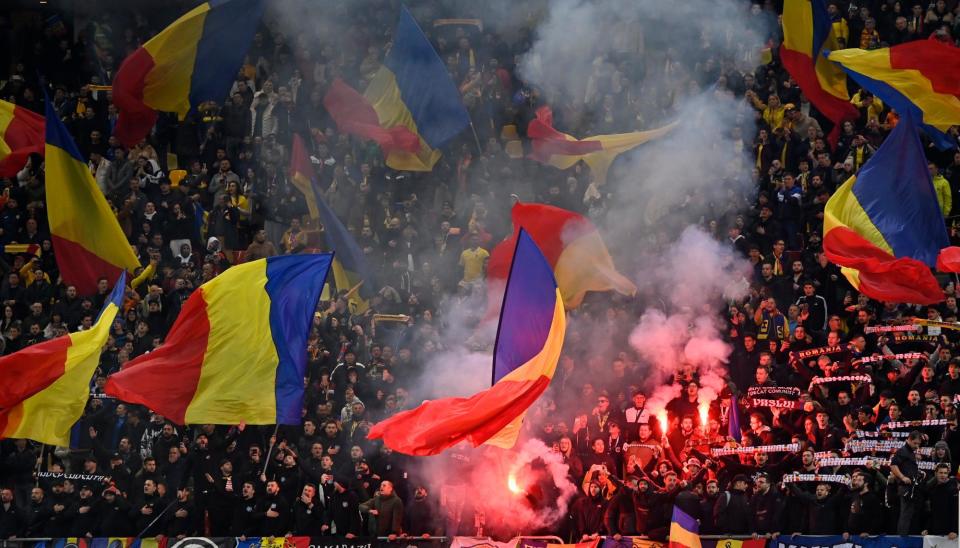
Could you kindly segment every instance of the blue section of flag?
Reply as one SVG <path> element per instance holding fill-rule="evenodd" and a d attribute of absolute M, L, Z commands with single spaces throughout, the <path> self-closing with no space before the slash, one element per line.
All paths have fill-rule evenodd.
<path fill-rule="evenodd" d="M 950 245 L 949 239 L 928 168 L 927 160 L 912 116 L 905 114 L 874 155 L 867 162 L 858 174 L 852 190 L 861 206 L 894 252 L 895 257 L 909 257 L 919 260 L 932 267 L 936 265 L 937 257 L 941 249 Z"/>
<path fill-rule="evenodd" d="M 534 357 L 543 349 L 552 326 L 557 300 L 557 285 L 552 268 L 527 232 L 521 228 L 519 233 L 504 297 L 494 354 L 494 383 Z"/>
<path fill-rule="evenodd" d="M 431 148 L 440 148 L 470 123 L 469 115 L 462 103 L 459 91 L 452 81 L 445 65 L 408 10 L 403 6 L 390 51 L 383 64 L 393 73 L 403 102 L 413 117 L 418 133 Z"/>

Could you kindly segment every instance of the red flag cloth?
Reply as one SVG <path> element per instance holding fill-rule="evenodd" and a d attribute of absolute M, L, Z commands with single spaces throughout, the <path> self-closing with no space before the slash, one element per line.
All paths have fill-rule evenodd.
<path fill-rule="evenodd" d="M 340 131 L 376 142 L 385 154 L 394 151 L 401 151 L 415 153 L 420 150 L 420 138 L 404 126 L 398 126 L 387 129 L 382 127 L 376 112 L 368 100 L 337 77 L 332 84 L 323 101 L 325 107 L 336 123 Z"/>
<path fill-rule="evenodd" d="M 837 227 L 825 233 L 824 248 L 825 254 L 831 262 L 844 265 L 843 271 L 857 290 L 875 299 L 888 302 L 904 302 L 925 305 L 938 303 L 944 301 L 944 294 L 928 266 L 921 261 L 908 257 L 896 258 L 873 245 L 857 233 L 845 227 Z M 833 249 L 843 249 L 843 255 L 837 255 Z"/>
<path fill-rule="evenodd" d="M 527 133 L 532 142 L 532 150 L 531 157 L 542 162 L 547 162 L 554 155 L 577 156 L 604 149 L 601 141 L 573 140 L 568 136 L 560 132 L 553 127 L 552 109 L 548 106 L 543 106 L 537 110 L 535 119 L 528 124 Z"/>
<path fill-rule="evenodd" d="M 517 235 L 522 227 L 530 234 L 553 268 L 566 308 L 571 309 L 578 307 L 587 291 L 604 291 L 613 290 L 625 295 L 634 295 L 637 286 L 617 271 L 612 259 L 598 231 L 588 219 L 579 214 L 549 205 L 526 203 L 519 203 L 513 206 L 511 213 L 514 230 L 513 236 L 497 245 L 491 253 L 487 270 L 489 282 L 505 281 L 508 275 Z M 496 309 L 496 291 L 490 296 L 491 311 Z"/>
<path fill-rule="evenodd" d="M 936 267 L 939 272 L 960 272 L 960 247 L 956 246 L 951 246 L 941 250 L 940 254 L 938 255 Z"/>
<path fill-rule="evenodd" d="M 0 177 L 14 177 L 25 165 L 30 153 L 44 154 L 45 117 L 9 102 L 0 100 Z"/>

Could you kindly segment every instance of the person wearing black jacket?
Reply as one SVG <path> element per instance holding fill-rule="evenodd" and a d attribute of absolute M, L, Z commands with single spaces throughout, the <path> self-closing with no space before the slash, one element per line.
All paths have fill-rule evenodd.
<path fill-rule="evenodd" d="M 621 486 L 606 505 L 603 517 L 603 526 L 608 535 L 632 535 L 639 529 L 635 521 L 636 514 L 635 501 L 637 493 L 645 493 L 650 486 L 645 480 L 639 481 L 636 477 L 630 476 L 625 484 Z M 646 519 L 642 525 L 645 531 Z M 591 486 L 595 483 L 591 481 Z"/>
<path fill-rule="evenodd" d="M 784 505 L 781 493 L 771 485 L 771 480 L 767 472 L 761 472 L 756 475 L 754 486 L 754 492 L 749 503 L 751 519 L 751 532 L 758 534 L 766 534 L 779 533 L 782 529 L 782 513 Z"/>
<path fill-rule="evenodd" d="M 263 514 L 256 496 L 256 490 L 254 484 L 249 481 L 245 481 L 242 485 L 240 498 L 234 506 L 231 524 L 229 530 L 230 534 L 238 536 L 254 536 L 259 535 L 262 529 L 261 524 Z"/>
<path fill-rule="evenodd" d="M 431 536 L 439 533 L 437 515 L 437 511 L 432 500 L 428 498 L 428 490 L 423 486 L 419 486 L 415 489 L 413 500 L 409 503 L 405 509 L 404 516 L 405 521 L 404 530 L 408 535 L 415 536 Z M 602 524 L 602 511 L 599 519 Z"/>
<path fill-rule="evenodd" d="M 315 537 L 326 533 L 330 528 L 328 515 L 322 502 L 316 498 L 317 490 L 313 484 L 305 484 L 302 489 L 300 497 L 293 503 L 292 514 L 293 520 L 292 531 L 295 536 L 304 536 Z"/>
<path fill-rule="evenodd" d="M 4 487 L 0 489 L 0 539 L 7 539 L 18 535 L 22 524 L 22 519 L 19 511 L 15 503 L 14 492 L 10 487 Z"/>
<path fill-rule="evenodd" d="M 50 509 L 50 514 L 43 528 L 44 536 L 55 537 L 62 537 L 67 535 L 72 518 L 71 514 L 73 503 L 72 497 L 65 492 L 63 480 L 58 479 L 53 482 L 47 502 Z"/>
<path fill-rule="evenodd" d="M 234 513 L 238 505 L 238 495 L 242 487 L 233 474 L 233 464 L 228 458 L 221 459 L 219 477 L 215 480 L 210 476 L 209 481 L 213 484 L 208 501 L 208 507 L 210 523 L 210 533 L 215 536 L 220 536 L 237 533 L 229 527 L 234 517 Z"/>
<path fill-rule="evenodd" d="M 927 515 L 926 526 L 923 535 L 940 535 L 944 536 L 951 535 L 955 538 L 958 533 L 957 515 L 958 511 L 958 481 L 950 476 L 950 466 L 944 463 L 937 465 L 933 478 L 926 485 L 926 492 L 929 508 Z"/>
<path fill-rule="evenodd" d="M 604 523 L 604 517 L 608 503 L 602 492 L 600 484 L 596 482 L 591 482 L 588 487 L 588 492 L 577 499 L 571 507 L 571 516 L 573 524 L 573 540 L 585 539 L 591 535 L 604 534 L 605 530 Z"/>
<path fill-rule="evenodd" d="M 843 506 L 846 501 L 846 497 L 841 497 L 840 493 L 843 489 L 834 490 L 832 485 L 828 483 L 818 483 L 814 494 L 799 488 L 796 482 L 789 483 L 790 495 L 797 498 L 805 505 L 807 513 L 807 529 L 803 534 L 816 535 L 830 535 L 841 529 L 843 514 Z"/>
<path fill-rule="evenodd" d="M 79 488 L 79 497 L 71 511 L 72 519 L 69 529 L 69 534 L 65 536 L 78 537 L 93 536 L 96 528 L 99 517 L 96 511 L 98 507 L 98 499 L 94 496 L 94 492 L 91 485 L 85 484 Z"/>
<path fill-rule="evenodd" d="M 46 498 L 44 490 L 39 487 L 34 487 L 31 491 L 30 502 L 24 512 L 24 528 L 22 532 L 25 537 L 36 537 L 43 536 L 43 531 L 47 521 L 52 513 L 50 506 Z"/>
<path fill-rule="evenodd" d="M 331 534 L 353 538 L 360 535 L 362 530 L 359 509 L 360 500 L 355 490 L 348 490 L 339 482 L 332 481 L 332 495 L 326 495 L 327 506 L 331 521 Z"/>
<path fill-rule="evenodd" d="M 129 514 L 130 506 L 115 487 L 110 487 L 103 492 L 102 499 L 97 505 L 95 512 L 98 518 L 95 536 L 107 536 L 111 535 L 124 536 L 139 533 L 131 530 Z"/>
<path fill-rule="evenodd" d="M 290 531 L 290 508 L 287 502 L 281 495 L 279 482 L 272 480 L 266 483 L 266 495 L 260 500 L 260 513 L 262 513 L 262 518 L 260 530 L 266 535 L 278 537 L 283 536 Z"/>
<path fill-rule="evenodd" d="M 134 524 L 135 530 L 142 536 L 155 536 L 160 533 L 161 529 L 159 520 L 155 521 L 163 509 L 164 505 L 158 492 L 157 484 L 153 479 L 148 479 L 144 482 L 142 496 L 136 499 L 129 513 L 130 517 Z"/>
<path fill-rule="evenodd" d="M 198 526 L 200 522 L 201 516 L 193 502 L 193 489 L 189 487 L 181 487 L 177 492 L 177 500 L 173 507 L 168 510 L 165 517 L 164 531 L 167 537 L 176 538 L 180 538 L 186 536 L 192 536 L 198 532 Z"/>
<path fill-rule="evenodd" d="M 749 483 L 748 477 L 744 474 L 739 474 L 732 479 L 729 490 L 720 494 L 713 509 L 714 522 L 719 530 L 726 534 L 750 534 L 752 521 L 750 504 L 746 493 Z"/>
<path fill-rule="evenodd" d="M 881 498 L 872 488 L 873 479 L 861 470 L 856 470 L 851 477 L 851 487 L 848 497 L 850 503 L 845 532 L 854 535 L 868 534 L 870 535 L 881 534 L 883 530 L 883 504 Z"/>
<path fill-rule="evenodd" d="M 701 512 L 700 533 L 705 535 L 708 534 L 717 534 L 720 532 L 716 524 L 713 512 L 715 506 L 720 495 L 719 485 L 718 481 L 714 479 L 710 479 L 705 483 L 704 490 L 704 495 L 701 504 Z"/>

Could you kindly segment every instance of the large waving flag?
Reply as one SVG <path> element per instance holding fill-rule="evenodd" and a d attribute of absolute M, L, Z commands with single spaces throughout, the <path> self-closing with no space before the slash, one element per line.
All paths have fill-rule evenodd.
<path fill-rule="evenodd" d="M 221 102 L 227 95 L 253 38 L 264 8 L 264 0 L 211 0 L 198 6 L 178 19 L 126 58 L 115 76 L 113 84 L 113 100 L 119 111 L 119 117 L 113 134 L 126 146 L 133 146 L 147 135 L 157 119 L 157 111 L 177 113 L 181 121 L 190 110 L 207 101 Z"/>
<path fill-rule="evenodd" d="M 551 267 L 528 234 L 522 230 L 518 235 L 508 284 L 506 288 L 494 352 L 493 373 L 494 386 L 467 398 L 446 398 L 424 402 L 415 409 L 402 412 L 375 425 L 368 434 L 368 439 L 381 439 L 393 450 L 412 455 L 434 455 L 465 440 L 476 446 L 486 443 L 509 448 L 515 443 L 518 430 L 512 426 L 547 388 L 553 376 L 563 343 L 566 322 L 563 304 Z"/>
<path fill-rule="evenodd" d="M 825 0 L 785 0 L 782 20 L 784 37 L 780 50 L 781 61 L 789 73 L 797 82 L 804 94 L 822 114 L 834 123 L 834 128 L 829 137 L 832 143 L 836 142 L 843 121 L 856 119 L 860 113 L 850 104 L 845 75 L 841 69 L 823 57 L 822 52 L 837 50 L 839 46 L 827 9 Z"/>
<path fill-rule="evenodd" d="M 317 183 L 314 176 L 314 171 L 309 154 L 302 137 L 298 134 L 294 134 L 292 141 L 290 167 L 289 171 L 293 185 L 297 188 L 304 197 L 308 210 L 309 216 L 313 219 L 318 218 L 318 210 L 317 206 L 318 194 Z"/>
<path fill-rule="evenodd" d="M 578 139 L 557 130 L 553 127 L 553 116 L 550 107 L 544 106 L 537 110 L 536 118 L 529 123 L 527 133 L 532 143 L 531 158 L 559 169 L 568 169 L 583 160 L 590 168 L 596 180 L 601 183 L 605 181 L 608 170 L 618 155 L 651 140 L 656 139 L 666 134 L 676 126 L 676 122 L 658 129 L 620 134 L 594 136 Z"/>
<path fill-rule="evenodd" d="M 670 529 L 668 548 L 701 548 L 701 541 L 699 535 L 699 526 L 697 521 L 677 506 L 674 506 Z"/>
<path fill-rule="evenodd" d="M 306 148 L 301 137 L 295 133 L 291 150 L 291 164 L 290 169 L 294 184 L 305 197 L 311 218 L 319 220 L 323 227 L 327 247 L 336 253 L 331 267 L 337 289 L 349 291 L 355 288 L 350 294 L 348 299 L 352 313 L 362 313 L 369 307 L 368 300 L 374 289 L 371 284 L 372 276 L 359 245 L 318 192 L 318 187 Z"/>
<path fill-rule="evenodd" d="M 5 380 L 0 385 L 0 438 L 25 438 L 52 445 L 68 446 L 70 439 L 70 429 L 82 415 L 90 392 L 91 379 L 99 363 L 99 358 L 123 299 L 126 282 L 126 273 L 121 273 L 95 324 L 89 330 L 73 333 L 34 345 L 0 359 L 0 376 Z"/>
<path fill-rule="evenodd" d="M 29 110 L 6 101 L 0 100 L 0 177 L 14 177 L 25 165 L 28 157 L 31 153 L 44 154 L 44 142 L 45 122 L 43 117 Z"/>
<path fill-rule="evenodd" d="M 943 301 L 944 295 L 931 271 L 941 250 L 950 244 L 915 123 L 910 115 L 905 115 L 857 175 L 849 179 L 834 194 L 825 205 L 823 248 L 829 260 L 845 268 L 843 272 L 856 288 L 869 297 L 883 301 L 929 304 Z"/>
<path fill-rule="evenodd" d="M 333 254 L 314 254 L 271 257 L 235 266 L 203 285 L 188 298 L 163 344 L 158 348 L 131 361 L 119 372 L 110 376 L 104 391 L 124 401 L 144 405 L 178 424 L 238 424 L 300 424 L 306 368 L 306 340 Z"/>
<path fill-rule="evenodd" d="M 625 295 L 634 295 L 637 289 L 633 283 L 617 271 L 612 259 L 598 231 L 588 219 L 576 213 L 552 206 L 537 204 L 516 203 L 511 212 L 514 229 L 513 236 L 496 246 L 490 256 L 487 272 L 489 281 L 505 281 L 510 271 L 511 254 L 521 228 L 529 233 L 553 268 L 566 308 L 571 309 L 578 307 L 587 291 L 604 291 L 613 290 Z"/>
<path fill-rule="evenodd" d="M 131 273 L 140 266 L 110 206 L 95 181 L 76 145 L 48 100 L 46 110 L 45 178 L 48 220 L 57 262 L 64 282 L 76 286 L 80 294 L 93 294 L 100 278 L 116 279 L 123 270 Z"/>
<path fill-rule="evenodd" d="M 393 150 L 387 154 L 386 164 L 394 169 L 412 171 L 430 171 L 441 155 L 439 149 L 471 123 L 468 114 L 462 103 L 460 94 L 450 77 L 446 67 L 408 10 L 403 6 L 390 50 L 381 67 L 372 79 L 364 95 L 375 111 L 381 127 L 388 130 L 402 126 L 420 138 L 419 151 Z"/>
<path fill-rule="evenodd" d="M 829 54 L 829 60 L 837 63 L 859 84 L 901 114 L 908 114 L 921 123 L 927 133 L 941 150 L 957 147 L 956 139 L 946 134 L 951 126 L 960 124 L 960 53 L 956 47 L 931 40 L 919 40 L 891 47 L 873 50 L 849 49 L 834 51 Z"/>
<path fill-rule="evenodd" d="M 338 78 L 333 82 L 324 99 L 324 106 L 336 123 L 340 131 L 376 142 L 387 157 L 394 151 L 398 151 L 416 154 L 420 149 L 420 137 L 405 126 L 401 125 L 389 128 L 381 127 L 377 113 L 365 97 Z"/>

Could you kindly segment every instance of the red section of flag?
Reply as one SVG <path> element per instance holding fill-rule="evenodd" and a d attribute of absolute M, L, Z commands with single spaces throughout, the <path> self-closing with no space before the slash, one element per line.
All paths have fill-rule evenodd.
<path fill-rule="evenodd" d="M 823 245 L 825 254 L 830 261 L 842 266 L 855 269 L 859 272 L 860 292 L 874 299 L 890 302 L 902 302 L 925 305 L 944 301 L 944 294 L 929 267 L 916 259 L 908 258 L 895 258 L 888 253 L 876 247 L 857 233 L 845 227 L 835 227 L 825 233 Z"/>
<path fill-rule="evenodd" d="M 30 346 L 0 359 L 0 376 L 5 380 L 0 385 L 0 410 L 12 407 L 46 388 L 64 374 L 68 348 L 73 344 L 69 336 L 63 336 Z"/>
<path fill-rule="evenodd" d="M 186 301 L 162 346 L 127 363 L 120 372 L 110 376 L 105 387 L 106 393 L 127 402 L 141 404 L 178 424 L 185 424 L 185 415 L 197 389 L 210 333 L 210 325 L 206 310 L 206 303 L 201 290 L 197 290 Z"/>
<path fill-rule="evenodd" d="M 147 76 L 154 67 L 154 59 L 145 48 L 141 47 L 124 60 L 113 81 L 113 101 L 120 113 L 113 133 L 124 146 L 130 148 L 142 141 L 150 132 L 157 120 L 158 116 L 157 112 L 144 103 L 144 91 Z"/>
<path fill-rule="evenodd" d="M 56 255 L 58 265 L 70 265 L 67 269 L 61 268 L 61 274 L 66 284 L 75 286 L 80 295 L 93 295 L 96 291 L 99 278 L 116 279 L 124 269 L 103 260 L 100 256 L 77 243 L 51 233 L 51 239 Z"/>
<path fill-rule="evenodd" d="M 541 376 L 534 381 L 512 381 L 502 380 L 491 387 L 468 398 L 445 398 L 425 402 L 415 409 L 401 412 L 374 425 L 369 431 L 368 439 L 383 439 L 385 445 L 401 453 L 420 456 L 435 455 L 463 441 L 468 441 L 474 446 L 478 446 L 500 431 L 529 408 L 551 383 L 549 378 Z"/>
<path fill-rule="evenodd" d="M 43 155 L 45 142 L 45 117 L 17 105 L 13 110 L 14 115 L 2 136 L 3 140 L 11 151 L 7 156 L 0 160 L 0 177 L 13 177 L 24 167 L 30 154 L 35 153 Z"/>
<path fill-rule="evenodd" d="M 553 120 L 552 111 L 549 106 L 543 106 L 537 110 L 535 119 L 530 122 L 527 129 L 527 136 L 531 139 L 532 145 L 531 157 L 542 162 L 547 162 L 554 155 L 578 156 L 601 150 L 603 146 L 600 141 L 580 140 L 572 139 L 553 128 Z"/>
<path fill-rule="evenodd" d="M 420 138 L 406 127 L 399 126 L 387 129 L 381 126 L 376 112 L 366 98 L 338 78 L 334 80 L 324 99 L 324 106 L 337 124 L 340 131 L 366 139 L 376 141 L 385 154 L 394 151 L 402 151 L 416 154 L 420 149 Z"/>

